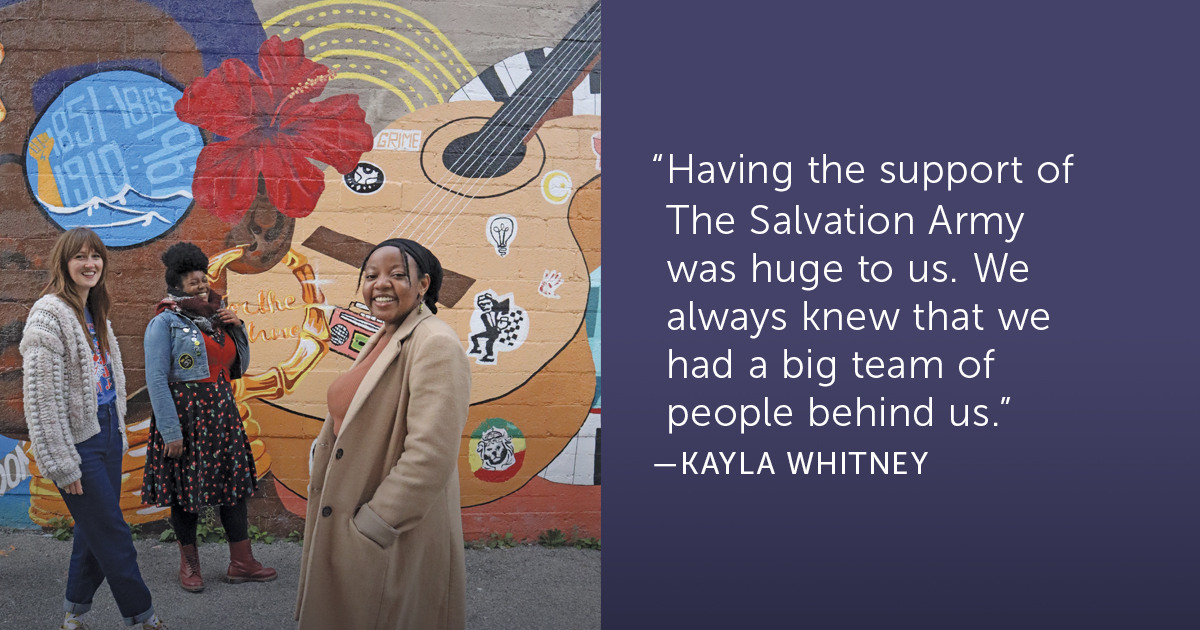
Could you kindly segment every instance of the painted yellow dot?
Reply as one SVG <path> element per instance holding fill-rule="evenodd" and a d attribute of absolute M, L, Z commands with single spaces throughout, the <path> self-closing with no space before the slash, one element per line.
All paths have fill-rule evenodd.
<path fill-rule="evenodd" d="M 414 29 L 415 33 L 417 36 L 421 36 L 422 34 L 422 32 L 418 29 Z M 411 27 L 412 29 L 411 25 L 408 25 L 410 29 Z"/>
<path fill-rule="evenodd" d="M 314 16 L 310 15 L 306 17 L 306 20 L 311 21 L 314 19 Z"/>
<path fill-rule="evenodd" d="M 418 93 L 418 98 L 423 101 L 424 99 L 423 95 L 419 94 Z"/>
<path fill-rule="evenodd" d="M 398 78 L 398 82 L 402 84 L 406 83 L 405 79 L 403 78 Z"/>
<path fill-rule="evenodd" d="M 415 88 L 412 86 L 410 86 L 409 89 L 410 92 L 415 92 Z"/>
<path fill-rule="evenodd" d="M 327 45 L 327 42 L 320 42 L 319 46 L 324 47 Z"/>
<path fill-rule="evenodd" d="M 332 67 L 336 69 L 337 68 L 341 68 L 341 64 L 334 64 Z"/>
<path fill-rule="evenodd" d="M 378 16 L 378 13 L 374 11 L 372 11 L 371 14 L 373 16 Z"/>
<path fill-rule="evenodd" d="M 316 46 L 317 45 L 310 45 L 308 48 L 308 50 L 315 50 Z"/>
<path fill-rule="evenodd" d="M 439 50 L 441 49 L 437 46 L 439 45 L 434 44 L 433 47 L 434 50 Z"/>
<path fill-rule="evenodd" d="M 446 51 L 442 51 L 441 54 L 443 58 L 449 57 L 448 56 Z"/>
<path fill-rule="evenodd" d="M 377 40 L 372 40 L 372 44 L 374 45 L 378 45 L 381 43 Z"/>
<path fill-rule="evenodd" d="M 332 42 L 330 43 L 334 44 L 338 44 L 340 43 L 339 40 L 335 39 L 330 41 Z"/>
<path fill-rule="evenodd" d="M 291 28 L 289 27 L 290 28 L 285 28 L 282 32 L 283 34 L 287 34 L 290 32 Z"/>
<path fill-rule="evenodd" d="M 448 89 L 448 85 L 446 83 L 442 83 L 441 86 L 443 90 L 447 90 Z"/>
<path fill-rule="evenodd" d="M 369 65 L 364 65 L 364 68 L 369 70 L 372 67 Z"/>
<path fill-rule="evenodd" d="M 390 14 L 385 13 L 384 15 L 385 19 L 391 19 L 391 18 Z"/>
<path fill-rule="evenodd" d="M 403 20 L 400 18 L 398 17 L 394 20 L 398 23 L 403 23 Z"/>
<path fill-rule="evenodd" d="M 361 15 L 366 15 L 366 11 L 362 10 L 360 10 L 359 13 Z"/>
<path fill-rule="evenodd" d="M 430 71 L 430 70 L 429 66 L 424 66 L 424 70 L 429 71 Z"/>
<path fill-rule="evenodd" d="M 349 67 L 352 68 L 357 68 L 357 65 L 355 64 L 349 64 Z"/>
<path fill-rule="evenodd" d="M 381 69 L 380 72 L 385 75 L 389 73 L 388 72 L 386 69 Z"/>
<path fill-rule="evenodd" d="M 357 41 L 361 44 L 365 44 L 366 42 L 366 40 L 365 39 L 361 39 Z"/>
<path fill-rule="evenodd" d="M 318 16 L 322 17 L 326 17 L 327 16 L 326 12 L 320 12 L 319 11 Z"/>
<path fill-rule="evenodd" d="M 390 48 L 391 46 L 391 44 L 386 42 L 385 41 L 384 46 Z"/>
<path fill-rule="evenodd" d="M 301 24 L 300 23 L 299 21 L 295 21 L 292 25 L 293 27 L 297 27 Z"/>
<path fill-rule="evenodd" d="M 331 11 L 333 15 L 338 15 L 342 12 L 339 10 L 335 9 Z"/>
<path fill-rule="evenodd" d="M 406 50 L 406 54 L 409 58 L 413 58 L 413 56 L 411 52 L 407 52 Z"/>

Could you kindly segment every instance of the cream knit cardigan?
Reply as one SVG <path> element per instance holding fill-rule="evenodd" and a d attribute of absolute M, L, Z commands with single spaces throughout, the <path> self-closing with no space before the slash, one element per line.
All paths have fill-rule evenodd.
<path fill-rule="evenodd" d="M 100 433 L 95 369 L 92 352 L 93 347 L 70 306 L 56 296 L 47 295 L 40 298 L 30 310 L 20 345 L 23 362 L 24 409 L 33 452 L 41 475 L 64 487 L 81 478 L 80 457 L 74 446 Z M 123 451 L 129 450 L 124 420 L 126 413 L 126 387 L 119 347 L 109 321 L 108 330 L 109 357 L 111 362 Z"/>

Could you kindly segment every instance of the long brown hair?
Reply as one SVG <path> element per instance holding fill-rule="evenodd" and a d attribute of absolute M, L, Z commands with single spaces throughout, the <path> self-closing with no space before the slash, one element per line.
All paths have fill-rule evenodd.
<path fill-rule="evenodd" d="M 73 309 L 86 337 L 90 336 L 86 325 L 85 306 L 70 275 L 68 264 L 74 255 L 85 249 L 91 249 L 100 255 L 103 265 L 98 283 L 90 289 L 86 305 L 92 314 L 96 335 L 102 354 L 107 354 L 109 350 L 107 316 L 111 306 L 111 299 L 106 287 L 108 268 L 107 250 L 103 242 L 95 232 L 87 228 L 77 227 L 66 231 L 58 239 L 51 253 L 50 260 L 50 280 L 43 290 L 43 294 L 52 294 L 60 298 Z"/>

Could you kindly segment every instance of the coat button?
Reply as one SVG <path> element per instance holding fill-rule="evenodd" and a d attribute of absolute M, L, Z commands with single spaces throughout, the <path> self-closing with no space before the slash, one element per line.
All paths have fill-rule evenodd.
<path fill-rule="evenodd" d="M 322 516 L 327 517 L 331 515 L 332 513 L 332 508 L 329 506 L 325 506 L 322 510 Z"/>
<path fill-rule="evenodd" d="M 336 459 L 340 459 L 342 458 L 344 453 L 343 449 L 340 448 L 336 450 L 335 457 Z"/>

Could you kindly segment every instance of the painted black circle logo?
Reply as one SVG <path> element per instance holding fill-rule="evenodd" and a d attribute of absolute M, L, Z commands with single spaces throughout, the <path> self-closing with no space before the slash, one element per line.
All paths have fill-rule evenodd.
<path fill-rule="evenodd" d="M 365 162 L 360 162 L 352 172 L 344 176 L 344 182 L 349 189 L 358 194 L 371 194 L 377 191 L 383 186 L 385 179 L 383 171 L 375 165 Z"/>
<path fill-rule="evenodd" d="M 190 369 L 194 364 L 194 358 L 190 355 L 185 354 L 180 356 L 178 361 L 181 368 L 186 369 Z"/>
<path fill-rule="evenodd" d="M 349 338 L 349 329 L 344 325 L 339 323 L 333 325 L 330 330 L 330 341 L 336 346 L 340 346 L 346 342 Z"/>

